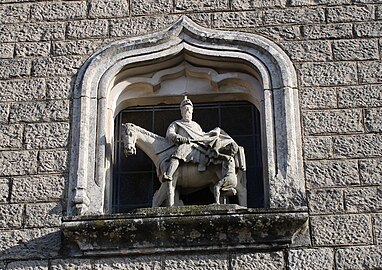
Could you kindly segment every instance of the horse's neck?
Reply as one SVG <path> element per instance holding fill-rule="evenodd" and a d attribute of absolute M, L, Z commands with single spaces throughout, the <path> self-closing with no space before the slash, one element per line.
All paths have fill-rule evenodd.
<path fill-rule="evenodd" d="M 139 132 L 136 143 L 138 147 L 139 148 L 144 152 L 145 152 L 148 157 L 154 162 L 155 166 L 158 166 L 162 158 L 161 155 L 157 155 L 171 145 L 168 143 L 163 139 L 163 140 L 157 137 L 158 138 L 144 134 L 141 132 Z"/>

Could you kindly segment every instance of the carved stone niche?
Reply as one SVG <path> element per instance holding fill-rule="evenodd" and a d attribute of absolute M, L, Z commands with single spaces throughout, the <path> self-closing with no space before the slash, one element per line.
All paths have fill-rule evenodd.
<path fill-rule="evenodd" d="M 122 244 L 124 250 L 134 250 L 134 243 L 123 245 L 129 238 L 128 227 L 143 228 L 134 232 L 144 239 L 148 229 L 155 231 L 159 224 L 171 223 L 175 227 L 186 223 L 189 228 L 203 223 L 204 218 L 214 220 L 219 215 L 233 221 L 238 214 L 242 218 L 233 222 L 243 222 L 248 225 L 248 230 L 255 235 L 265 229 L 255 223 L 270 222 L 267 231 L 278 239 L 289 239 L 285 241 L 274 240 L 282 246 L 290 244 L 307 219 L 304 180 L 302 170 L 302 154 L 298 95 L 295 69 L 289 58 L 275 43 L 261 36 L 244 33 L 219 31 L 200 27 L 184 16 L 164 31 L 143 36 L 130 38 L 113 43 L 98 51 L 85 62 L 79 72 L 75 86 L 73 105 L 71 167 L 69 179 L 67 218 L 63 221 L 63 231 L 68 240 L 76 242 L 84 254 L 102 252 L 102 243 L 111 245 L 114 254 Z M 114 118 L 124 108 L 139 105 L 176 104 L 185 93 L 195 102 L 238 100 L 248 101 L 256 106 L 260 113 L 261 120 L 264 192 L 266 209 L 260 211 L 239 209 L 207 208 L 199 213 L 194 209 L 191 214 L 187 207 L 182 210 L 171 210 L 165 214 L 163 209 L 145 210 L 148 214 L 136 213 L 121 215 L 110 215 L 114 133 Z M 254 245 L 264 246 L 264 241 L 255 237 L 250 240 L 222 243 L 228 246 Z M 283 232 L 277 230 L 283 226 L 290 229 L 287 238 L 282 238 Z M 166 246 L 178 245 L 167 237 Z M 111 237 L 111 230 L 119 230 L 119 236 Z M 272 246 L 272 237 L 267 237 L 267 246 Z M 109 240 L 101 236 L 103 232 L 110 236 Z M 175 214 L 180 219 L 168 219 Z M 281 219 L 285 221 L 282 226 L 277 221 Z M 207 239 L 213 240 L 215 236 L 211 234 Z M 214 222 L 215 226 L 220 226 L 220 222 Z M 193 245 L 188 245 L 188 249 L 193 249 Z M 155 245 L 149 248 L 156 251 Z M 156 231 L 163 236 L 163 231 Z"/>

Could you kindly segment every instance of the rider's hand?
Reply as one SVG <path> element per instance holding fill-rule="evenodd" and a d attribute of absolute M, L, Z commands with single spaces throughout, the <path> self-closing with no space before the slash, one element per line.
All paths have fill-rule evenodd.
<path fill-rule="evenodd" d="M 190 141 L 188 140 L 190 139 L 182 136 L 179 136 L 177 139 L 177 143 L 182 144 L 189 143 Z"/>

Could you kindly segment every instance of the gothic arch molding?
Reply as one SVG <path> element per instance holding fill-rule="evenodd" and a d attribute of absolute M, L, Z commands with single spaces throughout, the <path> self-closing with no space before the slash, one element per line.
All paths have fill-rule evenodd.
<path fill-rule="evenodd" d="M 250 74 L 261 86 L 262 98 L 253 96 L 261 105 L 263 121 L 264 145 L 264 154 L 266 166 L 266 185 L 267 205 L 271 208 L 299 208 L 305 206 L 305 192 L 303 180 L 302 163 L 301 136 L 296 75 L 294 67 L 287 55 L 273 42 L 263 37 L 252 34 L 220 31 L 204 28 L 197 25 L 184 15 L 172 26 L 164 31 L 139 37 L 135 37 L 113 43 L 99 50 L 87 60 L 79 71 L 74 90 L 72 132 L 71 169 L 69 178 L 68 215 L 86 215 L 103 214 L 107 212 L 108 197 L 107 182 L 110 177 L 110 158 L 111 154 L 110 127 L 115 113 L 109 104 L 116 90 L 115 86 L 127 77 L 132 78 L 144 68 L 146 73 L 164 70 L 185 62 L 213 69 L 218 65 L 225 65 L 241 74 Z"/>

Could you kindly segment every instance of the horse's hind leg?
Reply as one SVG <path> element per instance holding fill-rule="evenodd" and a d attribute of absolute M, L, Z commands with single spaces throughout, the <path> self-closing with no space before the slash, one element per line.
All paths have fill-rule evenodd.
<path fill-rule="evenodd" d="M 167 190 L 167 185 L 164 183 L 162 183 L 159 189 L 154 193 L 152 203 L 152 207 L 157 207 L 161 206 L 164 201 L 166 200 Z"/>
<path fill-rule="evenodd" d="M 175 202 L 175 193 L 176 179 L 171 180 L 173 181 L 166 181 L 166 186 L 168 187 L 167 192 L 168 206 L 174 206 Z"/>

